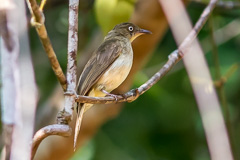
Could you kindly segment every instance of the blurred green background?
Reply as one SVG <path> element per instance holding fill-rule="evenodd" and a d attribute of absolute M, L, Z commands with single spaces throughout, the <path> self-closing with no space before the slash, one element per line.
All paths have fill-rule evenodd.
<path fill-rule="evenodd" d="M 101 127 L 98 133 L 80 150 L 75 155 L 72 160 L 80 159 L 83 160 L 177 160 L 208 160 L 210 159 L 201 119 L 187 74 L 181 61 L 171 72 L 138 99 L 132 103 L 127 103 L 117 118 L 109 121 Z M 128 20 L 133 11 L 135 2 L 134 0 L 92 0 L 88 1 L 80 0 L 79 23 L 79 50 L 83 51 L 86 46 L 92 41 L 94 36 L 100 29 L 104 35 L 117 23 Z M 221 72 L 224 76 L 233 64 L 239 65 L 240 56 L 240 38 L 239 34 L 240 14 L 239 9 L 229 10 L 225 10 L 221 8 L 217 8 L 212 16 L 212 20 L 214 32 L 227 26 L 232 23 L 237 23 L 229 29 L 225 30 L 225 36 L 231 35 L 227 40 L 224 36 L 218 45 L 219 58 Z M 66 69 L 67 55 L 68 8 L 64 1 L 54 1 L 45 9 L 46 27 L 60 63 L 64 70 Z M 43 104 L 52 93 L 53 89 L 58 85 L 58 83 L 40 43 L 37 35 L 33 27 L 30 31 L 31 45 L 33 61 L 40 98 L 39 107 Z M 227 80 L 224 86 L 227 102 L 230 112 L 230 119 L 232 127 L 235 150 L 240 151 L 240 141 L 239 137 L 240 103 L 240 76 L 238 68 Z M 170 30 L 168 30 L 162 41 L 158 45 L 153 56 L 146 66 L 136 75 L 132 88 L 137 87 L 143 83 L 160 68 L 163 63 L 166 62 L 168 54 L 177 48 Z M 212 53 L 210 25 L 207 23 L 199 35 L 199 39 L 202 45 L 213 79 L 216 80 L 216 70 L 214 64 L 214 59 Z M 205 5 L 191 2 L 187 7 L 188 12 L 193 23 L 198 19 Z"/>

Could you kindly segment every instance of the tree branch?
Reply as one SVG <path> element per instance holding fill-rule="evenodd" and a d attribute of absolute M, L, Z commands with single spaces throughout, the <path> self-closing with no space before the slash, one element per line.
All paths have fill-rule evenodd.
<path fill-rule="evenodd" d="M 94 97 L 82 96 L 78 95 L 76 99 L 77 102 L 85 103 L 98 104 L 107 104 L 114 103 L 127 102 L 131 102 L 137 99 L 137 98 L 148 90 L 161 79 L 165 75 L 169 72 L 169 71 L 181 58 L 178 54 L 178 50 L 176 50 L 169 55 L 169 59 L 165 65 L 156 73 L 146 82 L 138 88 L 130 90 L 130 91 L 122 95 L 116 95 L 117 99 L 117 102 L 116 99 L 113 97 Z"/>
<path fill-rule="evenodd" d="M 44 22 L 44 16 L 39 7 L 36 1 L 37 0 L 27 0 L 27 3 L 33 19 L 32 19 L 40 39 L 44 49 L 48 57 L 51 64 L 53 70 L 64 91 L 66 91 L 66 78 L 58 61 L 55 53 L 50 40 L 48 36 L 46 28 Z"/>
<path fill-rule="evenodd" d="M 220 88 L 224 86 L 224 85 L 227 81 L 238 69 L 240 65 L 239 63 L 234 63 L 236 64 L 231 65 L 229 69 L 227 70 L 225 74 L 218 78 L 216 78 L 218 79 L 214 81 L 214 84 L 216 88 Z"/>
<path fill-rule="evenodd" d="M 69 22 L 68 41 L 68 55 L 67 74 L 67 92 L 65 93 L 70 93 L 74 94 L 75 92 L 77 77 L 76 78 L 77 73 L 76 68 L 76 62 L 78 43 L 78 16 L 79 0 L 70 0 L 69 3 Z M 74 97 L 68 94 L 65 94 L 65 106 L 63 110 L 59 114 L 57 120 L 59 124 L 68 124 L 72 119 L 72 112 L 74 107 L 75 101 Z"/>
<path fill-rule="evenodd" d="M 33 159 L 37 150 L 38 147 L 42 141 L 44 139 L 49 136 L 53 135 L 57 135 L 65 137 L 67 137 L 71 135 L 72 131 L 71 127 L 69 125 L 65 125 L 53 124 L 55 125 L 51 125 L 44 127 L 36 132 L 33 138 L 32 145 L 32 150 L 31 159 Z"/>
<path fill-rule="evenodd" d="M 218 3 L 217 1 L 216 8 L 217 9 L 221 9 L 228 10 L 239 9 L 240 7 L 240 2 L 232 1 L 219 1 Z M 204 8 L 207 4 L 207 2 L 205 2 L 198 0 L 191 0 L 192 2 L 203 6 Z"/>

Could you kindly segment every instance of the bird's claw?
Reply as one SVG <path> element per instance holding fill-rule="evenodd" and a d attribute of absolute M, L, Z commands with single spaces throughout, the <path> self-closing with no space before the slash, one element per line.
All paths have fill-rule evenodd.
<path fill-rule="evenodd" d="M 111 94 L 109 95 L 113 97 L 114 97 L 114 98 L 117 103 L 118 100 L 117 95 Z"/>
<path fill-rule="evenodd" d="M 128 102 L 131 102 L 135 100 L 140 96 L 140 92 L 139 92 L 138 88 L 137 88 L 130 91 L 134 92 L 132 96 L 133 97 L 129 99 Z"/>
<path fill-rule="evenodd" d="M 118 100 L 117 95 L 113 94 L 110 93 L 105 90 L 102 90 L 103 94 L 104 93 L 108 96 L 114 97 L 115 101 L 117 102 Z"/>
<path fill-rule="evenodd" d="M 109 94 L 106 95 L 109 96 L 110 96 L 114 98 L 117 103 L 118 100 L 117 95 L 109 93 Z"/>

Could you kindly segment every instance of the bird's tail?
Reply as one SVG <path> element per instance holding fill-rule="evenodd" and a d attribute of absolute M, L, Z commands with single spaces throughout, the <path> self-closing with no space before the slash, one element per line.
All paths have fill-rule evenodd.
<path fill-rule="evenodd" d="M 74 143 L 74 152 L 76 149 L 77 139 L 79 134 L 82 121 L 84 110 L 85 112 L 85 104 L 79 104 L 78 102 L 77 106 L 78 104 L 77 109 L 77 115 L 75 128 Z"/>

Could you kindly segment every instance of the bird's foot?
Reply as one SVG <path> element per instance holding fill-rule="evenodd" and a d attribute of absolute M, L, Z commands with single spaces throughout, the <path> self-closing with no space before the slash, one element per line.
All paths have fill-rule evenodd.
<path fill-rule="evenodd" d="M 117 95 L 113 94 L 110 93 L 103 89 L 101 91 L 107 95 L 108 96 L 114 97 L 116 102 L 118 101 Z"/>
<path fill-rule="evenodd" d="M 132 102 L 136 100 L 140 95 L 140 93 L 137 87 L 136 89 L 132 89 L 131 91 L 133 94 L 128 100 L 128 102 Z"/>

